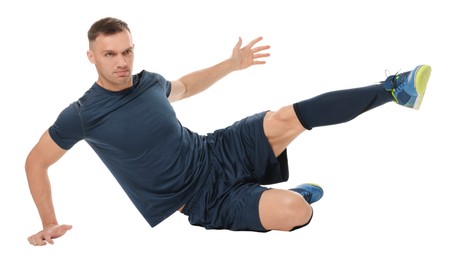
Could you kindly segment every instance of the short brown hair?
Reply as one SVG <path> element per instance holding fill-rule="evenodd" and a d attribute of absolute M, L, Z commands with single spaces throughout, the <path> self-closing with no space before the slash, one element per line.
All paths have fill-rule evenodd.
<path fill-rule="evenodd" d="M 93 42 L 98 36 L 102 34 L 107 35 L 112 35 L 123 31 L 126 30 L 130 33 L 130 30 L 127 23 L 119 19 L 110 17 L 106 17 L 95 22 L 91 27 L 88 32 L 88 38 L 89 42 Z"/>

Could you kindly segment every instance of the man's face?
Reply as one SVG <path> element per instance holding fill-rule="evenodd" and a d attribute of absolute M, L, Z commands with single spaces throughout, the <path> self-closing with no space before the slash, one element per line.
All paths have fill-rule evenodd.
<path fill-rule="evenodd" d="M 119 91 L 131 87 L 132 83 L 132 77 L 131 79 L 134 56 L 134 46 L 130 32 L 126 30 L 113 35 L 99 35 L 96 40 L 90 43 L 90 50 L 86 53 L 91 63 L 95 65 L 99 75 L 98 84 L 107 89 L 113 91 Z"/>

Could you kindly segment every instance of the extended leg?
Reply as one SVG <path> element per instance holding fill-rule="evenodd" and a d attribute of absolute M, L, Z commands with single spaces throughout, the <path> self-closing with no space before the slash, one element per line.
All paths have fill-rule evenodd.
<path fill-rule="evenodd" d="M 432 68 L 427 65 L 420 65 L 411 71 L 388 77 L 385 81 L 379 84 L 365 87 L 342 90 L 326 93 L 307 100 L 296 103 L 291 106 L 286 106 L 275 112 L 269 112 L 264 119 L 264 131 L 276 155 L 278 155 L 301 133 L 306 129 L 310 130 L 315 127 L 337 124 L 346 122 L 369 110 L 389 102 L 394 101 L 399 104 L 410 108 L 419 109 Z"/>
<path fill-rule="evenodd" d="M 310 131 L 313 127 L 337 124 L 349 121 L 364 112 L 393 100 L 393 97 L 390 92 L 386 91 L 382 85 L 375 85 L 366 87 L 336 91 L 323 94 L 313 98 L 299 102 L 289 106 L 284 107 L 275 112 L 268 112 L 264 120 L 264 131 L 275 154 L 278 155 L 300 134 L 306 129 Z"/>

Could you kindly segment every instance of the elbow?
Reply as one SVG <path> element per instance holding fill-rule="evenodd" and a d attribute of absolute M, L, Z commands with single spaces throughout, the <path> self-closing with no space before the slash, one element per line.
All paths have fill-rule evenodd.
<path fill-rule="evenodd" d="M 178 95 L 180 100 L 187 98 L 189 95 L 190 90 L 189 83 L 184 81 L 185 80 L 181 80 L 181 86 Z"/>
<path fill-rule="evenodd" d="M 174 81 L 172 82 L 172 86 L 171 93 L 169 97 L 169 99 L 172 103 L 173 102 L 179 101 L 188 97 L 189 90 L 188 85 L 188 83 L 185 83 L 184 80 L 180 79 L 181 80 Z"/>
<path fill-rule="evenodd" d="M 49 166 L 46 165 L 40 162 L 40 159 L 39 161 L 36 155 L 35 157 L 35 152 L 33 151 L 31 151 L 29 155 L 27 157 L 25 161 L 25 165 L 24 166 L 27 177 L 30 178 L 34 173 L 38 172 L 47 171 L 47 170 Z"/>
<path fill-rule="evenodd" d="M 27 177 L 29 177 L 33 171 L 33 170 L 36 166 L 35 167 L 35 162 L 31 153 L 27 156 L 27 157 L 25 161 L 25 165 L 24 166 Z"/>

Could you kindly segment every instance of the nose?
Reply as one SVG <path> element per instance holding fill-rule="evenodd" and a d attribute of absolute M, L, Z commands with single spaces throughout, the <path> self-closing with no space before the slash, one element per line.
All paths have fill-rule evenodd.
<path fill-rule="evenodd" d="M 127 65 L 125 58 L 123 55 L 118 55 L 119 59 L 118 57 L 118 67 L 123 67 Z"/>

